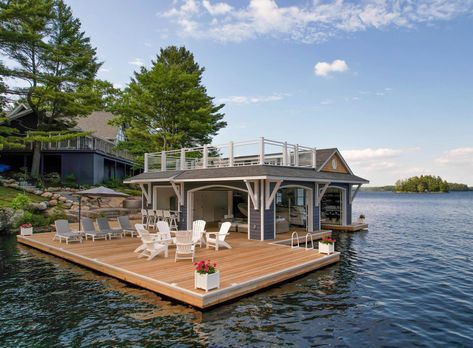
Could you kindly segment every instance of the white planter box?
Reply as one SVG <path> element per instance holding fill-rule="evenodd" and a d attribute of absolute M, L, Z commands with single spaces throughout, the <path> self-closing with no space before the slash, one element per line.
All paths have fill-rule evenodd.
<path fill-rule="evenodd" d="M 215 273 L 211 274 L 199 274 L 196 270 L 195 272 L 195 289 L 199 288 L 208 291 L 212 289 L 219 288 L 220 280 L 219 270 Z"/>
<path fill-rule="evenodd" d="M 20 234 L 23 236 L 28 236 L 33 234 L 33 228 L 31 227 L 29 228 L 20 228 Z"/>
<path fill-rule="evenodd" d="M 318 243 L 319 247 L 319 253 L 328 254 L 334 253 L 335 252 L 334 247 L 335 247 L 335 243 L 331 244 L 328 244 L 320 242 Z"/>

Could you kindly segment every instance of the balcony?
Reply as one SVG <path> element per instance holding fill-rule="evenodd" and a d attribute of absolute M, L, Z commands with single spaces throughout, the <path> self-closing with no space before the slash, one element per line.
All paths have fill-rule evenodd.
<path fill-rule="evenodd" d="M 164 151 L 156 153 L 146 153 L 144 159 L 144 166 L 145 172 L 156 172 L 172 170 L 186 170 L 228 167 L 262 165 L 268 165 L 298 167 L 316 168 L 316 148 L 307 147 L 296 144 L 290 144 L 286 142 L 281 142 L 262 138 L 259 139 L 239 142 L 231 142 L 221 145 L 205 145 L 201 147 L 188 148 L 184 148 L 177 150 Z"/>

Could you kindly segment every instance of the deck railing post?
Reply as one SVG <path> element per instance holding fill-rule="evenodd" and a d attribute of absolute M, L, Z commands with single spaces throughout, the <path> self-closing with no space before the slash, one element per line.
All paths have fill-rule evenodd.
<path fill-rule="evenodd" d="M 315 170 L 316 168 L 316 148 L 313 148 L 312 151 L 312 166 Z"/>
<path fill-rule="evenodd" d="M 203 148 L 203 168 L 207 168 L 208 166 L 208 145 L 204 145 Z"/>
<path fill-rule="evenodd" d="M 286 166 L 288 165 L 288 149 L 287 142 L 284 142 L 283 149 L 283 165 Z"/>
<path fill-rule="evenodd" d="M 259 164 L 262 165 L 264 164 L 265 152 L 265 144 L 264 137 L 261 137 L 260 140 L 259 145 L 260 143 L 259 160 Z"/>
<path fill-rule="evenodd" d="M 149 169 L 148 166 L 148 153 L 145 153 L 144 156 L 144 172 L 147 173 Z"/>
<path fill-rule="evenodd" d="M 299 144 L 296 144 L 294 147 L 294 166 L 298 167 L 299 165 Z"/>
<path fill-rule="evenodd" d="M 232 167 L 234 166 L 234 143 L 235 142 L 231 141 L 229 143 L 229 166 Z"/>
<path fill-rule="evenodd" d="M 167 164 L 166 151 L 161 151 L 161 171 L 167 171 Z"/>
<path fill-rule="evenodd" d="M 186 168 L 186 164 L 185 160 L 186 162 L 185 148 L 181 148 L 180 157 L 180 168 L 181 170 L 185 170 Z"/>

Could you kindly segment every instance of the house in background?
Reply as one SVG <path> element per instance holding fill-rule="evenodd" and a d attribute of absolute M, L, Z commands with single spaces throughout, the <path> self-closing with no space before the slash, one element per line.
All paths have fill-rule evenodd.
<path fill-rule="evenodd" d="M 77 119 L 77 124 L 73 130 L 91 132 L 91 135 L 76 138 L 60 142 L 42 143 L 42 149 L 40 171 L 41 175 L 54 172 L 59 173 L 62 177 L 73 174 L 78 183 L 95 185 L 111 179 L 122 179 L 133 174 L 133 156 L 126 151 L 113 149 L 117 143 L 125 138 L 122 129 L 108 124 L 112 117 L 112 113 L 104 112 L 93 112 L 87 117 Z M 5 148 L 0 153 L 0 165 L 7 166 L 13 170 L 18 170 L 25 167 L 31 169 L 33 150 L 30 146 L 24 149 L 11 149 Z M 36 121 L 31 109 L 20 103 L 8 116 L 11 126 L 17 129 L 26 136 L 26 132 L 35 130 Z"/>
<path fill-rule="evenodd" d="M 191 229 L 193 221 L 201 219 L 206 221 L 208 227 L 216 227 L 225 221 L 232 221 L 231 231 L 247 234 L 249 240 L 276 240 L 278 232 L 282 234 L 295 230 L 310 233 L 321 229 L 323 224 L 344 228 L 352 228 L 352 203 L 362 184 L 369 181 L 355 175 L 337 149 L 319 149 L 261 138 L 257 140 L 199 147 L 145 154 L 144 173 L 127 179 L 125 183 L 139 184 L 143 192 L 144 208 L 156 210 L 172 210 L 178 215 L 179 229 Z"/>

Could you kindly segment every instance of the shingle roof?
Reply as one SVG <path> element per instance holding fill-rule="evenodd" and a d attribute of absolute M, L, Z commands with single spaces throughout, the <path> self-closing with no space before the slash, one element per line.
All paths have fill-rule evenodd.
<path fill-rule="evenodd" d="M 125 183 L 141 182 L 146 181 L 167 181 L 171 178 L 175 181 L 202 180 L 216 179 L 247 178 L 253 177 L 270 178 L 281 178 L 309 180 L 319 180 L 342 181 L 358 183 L 368 183 L 369 181 L 355 175 L 340 173 L 319 172 L 312 168 L 290 167 L 263 165 L 257 165 L 253 166 L 245 166 L 217 168 L 200 169 L 177 171 L 153 172 L 143 173 L 125 180 Z"/>
<path fill-rule="evenodd" d="M 109 125 L 108 122 L 112 119 L 113 115 L 109 112 L 95 111 L 86 117 L 76 118 L 77 124 L 75 128 L 78 128 L 84 131 L 88 131 L 92 132 L 94 136 L 104 139 L 114 141 L 117 135 L 118 129 L 116 126 Z"/>

